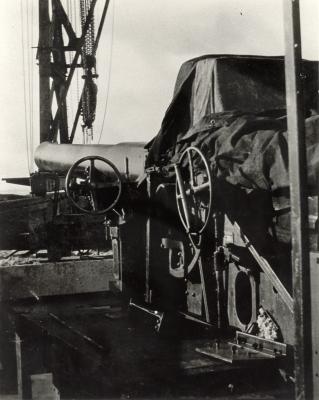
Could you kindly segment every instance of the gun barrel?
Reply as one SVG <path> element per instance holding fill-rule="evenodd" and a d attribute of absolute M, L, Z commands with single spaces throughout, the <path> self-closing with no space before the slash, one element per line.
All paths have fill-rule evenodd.
<path fill-rule="evenodd" d="M 40 172 L 55 172 L 65 174 L 73 164 L 83 157 L 90 156 L 99 156 L 105 158 L 113 163 L 117 168 L 121 174 L 131 181 L 134 181 L 144 174 L 144 167 L 146 155 L 145 143 L 137 142 L 127 142 L 111 145 L 92 145 L 70 144 L 61 144 L 46 142 L 42 142 L 37 148 L 35 152 L 35 162 Z"/>

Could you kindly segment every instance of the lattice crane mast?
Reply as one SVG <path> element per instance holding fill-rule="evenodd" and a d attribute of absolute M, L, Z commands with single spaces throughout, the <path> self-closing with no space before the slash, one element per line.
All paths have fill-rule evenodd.
<path fill-rule="evenodd" d="M 95 79 L 97 78 L 95 57 L 110 0 L 105 1 L 103 10 L 98 29 L 97 35 L 95 36 L 94 12 L 97 0 L 79 0 L 79 7 L 82 32 L 78 38 L 61 0 L 39 0 L 39 39 L 38 54 L 40 78 L 40 143 L 44 141 L 66 143 L 72 143 L 80 116 L 82 115 L 82 128 L 86 138 L 92 138 L 92 127 L 95 117 L 97 90 Z M 84 81 L 82 92 L 78 105 L 76 114 L 70 130 L 68 124 L 67 97 L 76 68 L 83 68 L 82 77 Z M 68 64 L 65 56 L 67 52 L 74 56 Z M 54 94 L 56 99 L 56 108 L 53 102 Z M 68 44 L 64 44 L 66 35 L 68 39 Z"/>

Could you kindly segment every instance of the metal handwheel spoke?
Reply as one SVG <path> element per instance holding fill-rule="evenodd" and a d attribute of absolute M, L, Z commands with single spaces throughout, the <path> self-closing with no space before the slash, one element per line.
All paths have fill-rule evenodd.
<path fill-rule="evenodd" d="M 179 162 L 175 164 L 176 182 L 176 194 L 177 206 L 181 221 L 187 232 L 193 234 L 201 234 L 205 229 L 210 218 L 212 206 L 212 180 L 208 162 L 203 154 L 198 148 L 191 146 L 184 151 L 181 156 Z M 181 168 L 181 166 L 185 157 L 187 157 L 188 161 L 189 174 L 183 175 Z M 194 158 L 195 156 L 201 160 L 197 165 L 202 166 L 200 173 L 194 170 Z M 196 185 L 198 181 L 203 182 Z M 207 196 L 203 196 L 207 191 Z"/>
<path fill-rule="evenodd" d="M 90 190 L 91 202 L 93 210 L 93 211 L 97 211 L 98 209 L 98 205 L 96 195 L 94 190 Z"/>
<path fill-rule="evenodd" d="M 210 182 L 206 182 L 202 184 L 197 186 L 193 186 L 192 189 L 194 193 L 198 193 L 206 189 L 209 189 L 210 187 Z"/>
<path fill-rule="evenodd" d="M 178 198 L 181 200 L 185 218 L 185 224 L 183 220 L 182 221 L 187 231 L 189 231 L 190 225 L 190 218 L 188 206 L 186 200 L 186 195 L 183 180 L 181 175 L 180 170 L 178 165 L 175 165 L 175 169 L 177 182 L 177 186 L 179 191 Z"/>
<path fill-rule="evenodd" d="M 96 215 L 101 215 L 112 209 L 117 204 L 122 192 L 122 181 L 120 173 L 112 162 L 100 156 L 89 156 L 80 159 L 75 163 L 71 167 L 66 175 L 65 188 L 67 196 L 71 203 L 81 212 Z M 79 199 L 82 197 L 88 198 L 88 203 L 92 209 L 85 208 L 81 205 Z M 108 206 L 103 207 L 103 200 L 110 194 L 112 197 Z M 82 177 L 86 175 L 85 179 L 78 180 L 79 174 Z M 96 161 L 100 161 L 99 169 L 96 166 Z M 89 167 L 85 167 L 85 166 L 89 160 Z M 103 171 L 108 171 L 106 176 Z M 111 181 L 104 181 L 107 179 L 111 179 Z M 105 189 L 110 189 L 109 193 Z"/>
<path fill-rule="evenodd" d="M 89 182 L 92 183 L 92 173 L 95 167 L 94 160 L 95 159 L 90 159 L 89 175 Z"/>
<path fill-rule="evenodd" d="M 187 152 L 188 159 L 189 163 L 190 177 L 190 183 L 191 187 L 193 187 L 195 182 L 194 183 L 194 178 L 193 161 L 191 155 L 190 148 Z"/>

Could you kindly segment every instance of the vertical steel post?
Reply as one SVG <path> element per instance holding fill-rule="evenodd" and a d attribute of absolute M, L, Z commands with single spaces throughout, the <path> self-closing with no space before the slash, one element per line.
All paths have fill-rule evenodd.
<path fill-rule="evenodd" d="M 51 118 L 50 88 L 50 31 L 51 23 L 49 15 L 49 0 L 39 0 L 39 44 L 38 49 L 39 71 L 39 92 L 40 100 L 39 104 L 40 112 L 40 142 L 48 140 L 50 132 Z"/>
<path fill-rule="evenodd" d="M 304 113 L 304 104 L 302 95 L 301 74 L 301 44 L 299 0 L 284 0 L 285 46 L 286 55 L 285 59 L 286 93 L 288 129 L 289 164 L 290 188 L 291 216 L 292 258 L 293 291 L 294 303 L 295 333 L 295 373 L 296 377 L 295 392 L 295 399 L 302 400 L 312 398 L 311 333 L 310 271 L 309 262 L 308 225 L 307 182 L 307 170 Z"/>
<path fill-rule="evenodd" d="M 15 340 L 16 354 L 16 358 L 17 378 L 17 396 L 19 400 L 23 400 L 22 381 L 22 366 L 21 347 L 21 340 L 18 334 L 16 332 L 15 334 Z"/>
<path fill-rule="evenodd" d="M 153 242 L 152 237 L 153 229 L 152 212 L 149 205 L 146 223 L 145 254 L 145 288 L 144 299 L 146 303 L 151 303 L 151 287 L 150 283 L 151 275 L 151 264 L 152 248 Z M 147 191 L 148 199 L 151 200 L 154 193 L 153 180 L 153 176 L 151 172 L 147 176 Z"/>

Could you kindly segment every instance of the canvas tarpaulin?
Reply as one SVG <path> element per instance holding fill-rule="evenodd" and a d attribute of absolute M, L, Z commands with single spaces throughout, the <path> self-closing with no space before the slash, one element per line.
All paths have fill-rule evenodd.
<path fill-rule="evenodd" d="M 172 102 L 169 106 L 163 120 L 161 128 L 157 135 L 149 144 L 149 155 L 146 163 L 147 167 L 161 163 L 161 159 L 167 149 L 175 146 L 176 142 L 188 132 L 203 117 L 210 114 L 234 110 L 239 110 L 243 112 L 261 112 L 267 110 L 281 110 L 284 115 L 285 100 L 284 63 L 283 58 L 277 57 L 237 56 L 221 55 L 219 56 L 204 56 L 184 63 L 179 72 L 176 83 Z M 318 109 L 318 62 L 303 61 L 302 78 L 304 88 L 305 106 L 306 114 L 312 109 Z"/>
<path fill-rule="evenodd" d="M 169 175 L 174 173 L 172 164 L 178 161 L 183 150 L 190 145 L 197 146 L 206 156 L 214 173 L 215 189 L 222 199 L 220 203 L 237 219 L 255 219 L 256 232 L 268 231 L 275 215 L 276 221 L 274 233 L 281 242 L 289 243 L 289 188 L 287 126 L 285 112 L 284 59 L 277 58 L 221 56 L 217 57 L 211 56 L 193 60 L 183 65 L 180 71 L 175 88 L 174 98 L 165 115 L 160 132 L 150 144 L 147 166 L 155 165 L 164 167 Z M 318 105 L 318 63 L 305 61 L 303 65 L 303 80 L 305 96 L 306 128 L 308 166 L 309 194 L 317 196 L 318 188 L 319 154 L 319 116 L 313 116 Z"/>
<path fill-rule="evenodd" d="M 196 146 L 206 155 L 213 173 L 215 183 L 214 188 L 215 194 L 219 192 L 220 202 L 227 212 L 232 214 L 236 220 L 254 217 L 256 223 L 258 215 L 265 220 L 261 223 L 270 226 L 273 216 L 277 219 L 275 227 L 278 239 L 288 243 L 290 238 L 289 227 L 289 218 L 287 214 L 290 205 L 289 197 L 288 147 L 287 138 L 286 119 L 243 113 L 220 113 L 204 117 L 185 138 L 179 140 L 173 152 L 169 156 L 173 163 L 178 161 L 181 153 L 189 146 Z M 308 187 L 310 196 L 318 196 L 319 185 L 319 116 L 311 116 L 306 121 L 306 133 L 308 168 Z M 210 125 L 214 120 L 214 127 L 206 130 L 199 128 L 206 119 L 210 120 Z M 168 173 L 173 173 L 173 169 L 168 167 Z M 256 229 L 261 230 L 260 224 Z"/>

